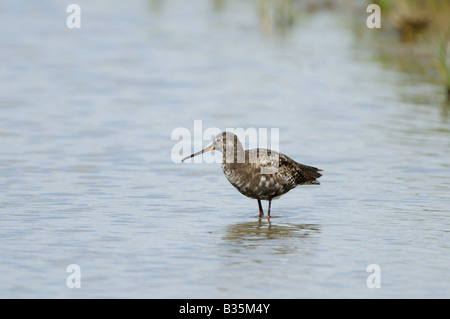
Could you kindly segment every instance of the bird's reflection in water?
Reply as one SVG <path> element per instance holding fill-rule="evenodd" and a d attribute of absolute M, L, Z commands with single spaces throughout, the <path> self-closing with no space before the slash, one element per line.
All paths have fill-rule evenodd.
<path fill-rule="evenodd" d="M 264 218 L 259 218 L 258 220 L 231 225 L 227 228 L 224 238 L 224 244 L 228 245 L 231 250 L 238 252 L 244 249 L 260 247 L 261 245 L 270 246 L 278 253 L 289 253 L 298 248 L 298 246 L 303 246 L 299 242 L 301 242 L 309 238 L 315 237 L 314 234 L 320 233 L 319 225 L 315 224 L 294 224 L 282 222 L 277 222 L 273 221 L 268 221 Z M 305 241 L 304 245 L 309 246 Z"/>

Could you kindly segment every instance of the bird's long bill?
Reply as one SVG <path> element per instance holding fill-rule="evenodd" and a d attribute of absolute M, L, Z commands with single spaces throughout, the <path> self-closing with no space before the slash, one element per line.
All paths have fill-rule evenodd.
<path fill-rule="evenodd" d="M 204 153 L 210 151 L 214 150 L 216 148 L 212 145 L 209 146 L 204 149 L 200 151 L 190 155 L 182 159 L 182 161 L 183 163 L 186 159 L 191 158 Z"/>

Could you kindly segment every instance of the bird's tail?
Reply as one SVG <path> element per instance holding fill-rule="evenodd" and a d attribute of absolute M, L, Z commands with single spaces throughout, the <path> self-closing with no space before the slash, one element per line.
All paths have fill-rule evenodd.
<path fill-rule="evenodd" d="M 322 176 L 322 174 L 318 172 L 324 171 L 315 167 L 310 166 L 298 163 L 299 168 L 301 173 L 298 180 L 298 184 L 311 184 L 320 185 L 319 181 L 316 180 Z"/>

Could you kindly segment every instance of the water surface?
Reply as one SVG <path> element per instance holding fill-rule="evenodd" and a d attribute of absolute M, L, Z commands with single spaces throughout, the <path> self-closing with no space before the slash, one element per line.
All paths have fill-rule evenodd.
<path fill-rule="evenodd" d="M 65 7 L 55 0 L 33 4 L 11 3 L 1 5 L 0 52 L 0 210 L 0 296 L 26 298 L 204 298 L 383 298 L 450 297 L 449 253 L 450 225 L 450 126 L 441 88 L 408 74 L 388 69 L 376 60 L 374 47 L 358 41 L 351 30 L 355 28 L 347 14 L 325 11 L 303 14 L 289 30 L 269 33 L 262 28 L 255 1 L 212 2 L 208 1 L 77 1 L 82 10 L 82 29 L 67 29 Z M 272 203 L 272 222 L 258 218 L 257 202 L 241 195 L 227 182 L 218 164 L 173 163 L 171 132 L 180 126 L 193 130 L 194 120 L 202 120 L 203 128 L 279 128 L 280 150 L 298 161 L 325 169 L 320 186 L 299 187 Z M 68 264 L 78 264 L 81 269 L 81 289 L 69 289 L 66 284 Z M 381 289 L 369 289 L 366 284 L 368 264 L 381 266 Z"/>

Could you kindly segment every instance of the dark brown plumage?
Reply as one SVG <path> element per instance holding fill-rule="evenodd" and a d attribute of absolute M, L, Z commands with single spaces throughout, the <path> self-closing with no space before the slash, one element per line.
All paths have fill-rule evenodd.
<path fill-rule="evenodd" d="M 231 184 L 240 192 L 244 195 L 258 200 L 260 218 L 264 216 L 261 200 L 268 200 L 269 204 L 267 217 L 270 218 L 271 201 L 279 197 L 299 185 L 310 184 L 321 184 L 316 180 L 322 176 L 318 168 L 298 163 L 285 155 L 274 151 L 260 148 L 244 151 L 242 145 L 236 135 L 230 132 L 222 132 L 215 137 L 212 144 L 204 149 L 185 158 L 182 161 L 208 151 L 215 150 L 221 151 L 223 156 L 222 168 L 225 175 Z"/>

